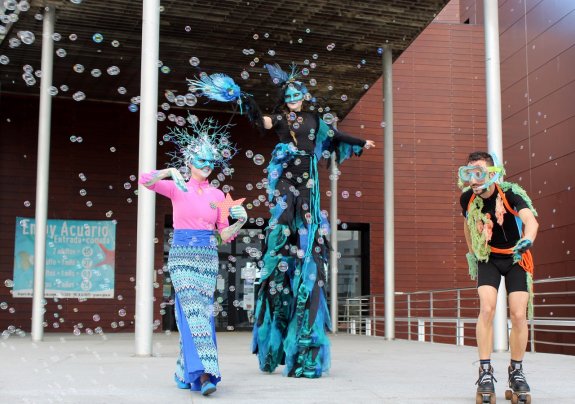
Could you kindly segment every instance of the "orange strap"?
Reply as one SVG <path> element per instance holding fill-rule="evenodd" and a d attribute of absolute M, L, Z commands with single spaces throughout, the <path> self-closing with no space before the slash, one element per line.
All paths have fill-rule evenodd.
<path fill-rule="evenodd" d="M 469 212 L 470 208 L 472 203 L 475 198 L 476 195 L 474 194 L 472 194 L 470 199 L 468 203 L 466 211 Z"/>
<path fill-rule="evenodd" d="M 510 255 L 514 254 L 513 253 L 513 248 L 511 248 L 503 249 L 491 246 L 490 245 L 491 252 L 499 254 Z"/>
<path fill-rule="evenodd" d="M 504 204 L 508 211 L 514 215 L 514 216 L 518 216 L 518 212 L 513 209 L 510 205 L 504 193 L 501 188 L 498 184 L 495 184 L 498 192 Z"/>
<path fill-rule="evenodd" d="M 530 250 L 527 250 L 522 256 L 521 260 L 519 261 L 519 265 L 527 272 L 533 275 L 534 269 L 534 264 L 532 255 Z M 497 190 L 507 210 L 515 216 L 518 216 L 518 212 L 511 207 L 504 193 L 499 185 L 495 184 Z M 494 253 L 508 255 L 513 255 L 513 248 L 502 249 L 490 246 L 491 252 Z M 468 204 L 467 210 L 468 212 L 470 208 L 472 203 L 476 196 L 473 193 Z"/>
<path fill-rule="evenodd" d="M 518 212 L 511 207 L 505 195 L 505 194 L 501 188 L 498 184 L 495 184 L 497 190 L 507 210 L 515 216 L 518 216 Z M 476 196 L 475 194 L 472 194 L 467 206 L 467 210 L 468 212 L 470 208 L 472 203 Z"/>
<path fill-rule="evenodd" d="M 530 250 L 528 250 L 522 254 L 519 264 L 525 271 L 533 275 L 534 269 L 534 264 L 532 254 Z M 513 249 L 511 248 L 506 249 L 502 249 L 491 246 L 491 252 L 493 253 L 509 255 L 513 255 Z"/>

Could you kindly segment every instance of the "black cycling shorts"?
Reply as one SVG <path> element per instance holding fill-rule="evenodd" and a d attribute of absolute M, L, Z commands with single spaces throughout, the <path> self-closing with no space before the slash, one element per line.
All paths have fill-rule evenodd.
<path fill-rule="evenodd" d="M 527 272 L 517 263 L 513 263 L 513 257 L 498 258 L 491 256 L 490 257 L 488 262 L 479 262 L 478 267 L 477 286 L 490 285 L 497 289 L 500 284 L 501 276 L 505 277 L 505 282 L 507 293 L 519 291 L 528 291 L 527 280 Z"/>

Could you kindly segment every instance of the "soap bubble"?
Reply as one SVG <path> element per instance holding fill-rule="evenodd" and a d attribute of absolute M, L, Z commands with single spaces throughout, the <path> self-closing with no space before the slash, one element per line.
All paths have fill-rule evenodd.
<path fill-rule="evenodd" d="M 85 100 L 86 96 L 82 91 L 77 91 L 79 92 L 74 93 L 72 98 L 76 101 L 80 101 Z"/>
<path fill-rule="evenodd" d="M 27 45 L 28 45 L 32 44 L 35 40 L 35 34 L 30 31 L 18 31 L 17 35 L 21 42 Z"/>
<path fill-rule="evenodd" d="M 253 161 L 256 165 L 260 165 L 264 164 L 265 160 L 264 156 L 260 155 L 262 154 L 258 154 L 253 157 Z"/>
<path fill-rule="evenodd" d="M 107 68 L 107 73 L 112 76 L 118 75 L 120 73 L 120 69 L 116 66 L 111 66 Z"/>

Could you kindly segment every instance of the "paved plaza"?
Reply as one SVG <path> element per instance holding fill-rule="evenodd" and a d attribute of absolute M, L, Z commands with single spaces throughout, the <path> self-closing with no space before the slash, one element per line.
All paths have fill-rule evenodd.
<path fill-rule="evenodd" d="M 215 394 L 206 399 L 196 392 L 177 389 L 173 381 L 173 371 L 178 347 L 178 334 L 154 334 L 154 357 L 134 357 L 134 334 L 84 335 L 76 337 L 72 334 L 46 334 L 43 343 L 33 343 L 30 338 L 13 336 L 0 342 L 0 403 L 156 403 L 358 403 L 474 403 L 475 382 L 477 375 L 476 348 L 401 340 L 387 341 L 382 338 L 342 334 L 332 337 L 332 368 L 329 375 L 315 380 L 287 378 L 277 371 L 271 375 L 261 373 L 257 368 L 255 356 L 250 354 L 250 334 L 244 332 L 218 333 L 222 379 Z M 574 403 L 575 357 L 555 354 L 528 353 L 525 359 L 525 373 L 532 388 L 534 403 Z M 494 362 L 498 402 L 503 404 L 508 353 L 496 353 Z"/>

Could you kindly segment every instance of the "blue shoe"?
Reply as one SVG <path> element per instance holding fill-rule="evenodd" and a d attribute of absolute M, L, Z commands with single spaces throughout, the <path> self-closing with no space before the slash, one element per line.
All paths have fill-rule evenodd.
<path fill-rule="evenodd" d="M 176 375 L 174 375 L 174 380 L 177 386 L 177 388 L 182 389 L 190 389 L 191 385 L 188 383 L 182 382 L 182 381 L 178 379 Z"/>
<path fill-rule="evenodd" d="M 207 396 L 215 392 L 216 390 L 216 386 L 212 383 L 210 381 L 206 381 L 202 384 L 201 389 L 201 393 L 203 396 Z"/>

